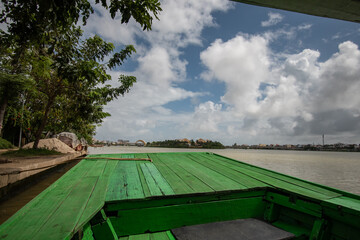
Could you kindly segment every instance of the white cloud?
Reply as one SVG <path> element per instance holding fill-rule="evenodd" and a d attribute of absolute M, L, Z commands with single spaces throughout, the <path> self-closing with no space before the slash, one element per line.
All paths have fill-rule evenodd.
<path fill-rule="evenodd" d="M 359 134 L 358 126 L 360 111 L 358 107 L 360 103 L 360 68 L 360 52 L 357 45 L 349 41 L 339 44 L 339 51 L 325 62 L 319 62 L 320 52 L 305 48 L 301 53 L 285 55 L 279 52 L 280 57 L 274 57 L 278 60 L 270 64 L 271 55 L 277 55 L 270 51 L 267 38 L 263 36 L 238 36 L 226 42 L 218 40 L 201 53 L 201 60 L 208 69 L 203 75 L 208 78 L 212 78 L 225 83 L 226 91 L 221 100 L 233 107 L 216 113 L 225 116 L 213 129 L 219 129 L 220 125 L 227 123 L 227 128 L 219 130 L 226 131 L 232 130 L 238 133 L 248 136 L 255 135 L 263 137 L 269 135 L 280 136 L 284 139 L 297 136 L 303 139 L 319 132 L 355 136 Z M 230 123 L 229 114 L 238 119 L 237 123 Z M 331 121 L 325 121 L 327 115 L 332 117 Z"/>
<path fill-rule="evenodd" d="M 218 132 L 218 124 L 221 120 L 221 116 L 219 115 L 222 108 L 222 104 L 215 104 L 215 103 L 211 101 L 207 101 L 207 102 L 199 104 L 195 109 L 194 115 L 192 116 L 191 121 L 188 122 L 188 131 L 193 132 L 198 132 L 196 133 L 202 132 L 209 133 L 214 132 Z"/>
<path fill-rule="evenodd" d="M 299 25 L 298 28 L 300 30 L 307 30 L 311 28 L 312 26 L 312 24 L 301 24 L 303 25 Z"/>
<path fill-rule="evenodd" d="M 92 4 L 95 11 L 89 18 L 86 25 L 83 28 L 86 35 L 91 35 L 95 34 L 99 35 L 108 41 L 112 42 L 116 44 L 121 44 L 125 45 L 134 44 L 136 35 L 142 31 L 140 27 L 136 24 L 134 20 L 131 19 L 128 24 L 121 24 L 121 19 L 118 15 L 114 20 L 111 17 L 108 9 L 106 9 L 99 4 Z"/>
<path fill-rule="evenodd" d="M 303 24 L 296 26 L 285 26 L 274 31 L 269 31 L 256 35 L 240 34 L 226 41 L 217 39 L 200 54 L 201 63 L 208 69 L 200 75 L 204 80 L 221 82 L 225 87 L 225 91 L 218 100 L 202 100 L 201 96 L 208 94 L 199 90 L 190 91 L 180 87 L 187 79 L 187 61 L 182 58 L 182 49 L 190 45 L 202 45 L 201 32 L 206 27 L 217 25 L 211 14 L 215 10 L 225 11 L 232 6 L 228 1 L 213 0 L 191 1 L 168 1 L 162 2 L 163 11 L 160 16 L 161 21 L 154 21 L 152 32 L 143 32 L 132 22 L 125 27 L 102 16 L 91 22 L 89 29 L 93 31 L 103 31 L 103 35 L 121 44 L 135 43 L 138 50 L 135 60 L 138 64 L 135 70 L 129 73 L 137 77 L 138 81 L 127 95 L 111 103 L 106 107 L 113 116 L 105 120 L 102 127 L 98 129 L 97 137 L 107 139 L 127 138 L 135 141 L 140 135 L 145 141 L 154 140 L 173 139 L 182 137 L 193 138 L 199 137 L 222 141 L 227 144 L 238 143 L 265 143 L 306 142 L 319 132 L 335 134 L 340 134 L 348 139 L 355 139 L 359 133 L 359 122 L 360 89 L 359 50 L 357 45 L 351 42 L 345 42 L 339 45 L 339 51 L 327 60 L 319 62 L 320 52 L 312 49 L 304 49 L 291 54 L 282 52 L 273 52 L 270 47 L 273 42 L 282 39 L 296 40 L 299 33 L 313 28 L 311 24 Z M 168 105 L 186 99 L 191 105 L 193 112 L 174 112 Z M 269 20 L 262 23 L 266 26 L 277 24 L 284 18 L 280 15 L 269 13 Z M 106 23 L 110 25 L 103 29 L 98 28 Z M 120 72 L 113 72 L 114 77 Z"/>
<path fill-rule="evenodd" d="M 279 23 L 283 20 L 283 16 L 281 14 L 272 12 L 269 12 L 268 15 L 269 19 L 265 21 L 262 21 L 261 24 L 262 27 L 266 27 L 273 26 Z"/>
<path fill-rule="evenodd" d="M 253 111 L 260 93 L 258 89 L 261 82 L 265 80 L 269 74 L 268 72 L 269 66 L 269 56 L 267 44 L 268 43 L 266 39 L 260 36 L 246 36 L 240 35 L 226 42 L 223 42 L 219 39 L 212 43 L 206 50 L 201 53 L 200 57 L 203 63 L 209 70 L 209 71 L 202 75 L 209 80 L 210 76 L 226 84 L 226 93 L 221 100 L 226 103 L 235 106 L 238 111 L 244 112 Z"/>
<path fill-rule="evenodd" d="M 232 7 L 232 3 L 228 1 L 210 0 L 202 0 L 194 1 L 190 0 L 176 1 L 169 1 L 162 1 L 162 8 L 163 10 L 159 16 L 160 21 L 154 22 L 152 31 L 147 33 L 146 34 L 150 41 L 154 43 L 176 47 L 184 47 L 190 44 L 194 44 L 201 45 L 201 32 L 206 27 L 217 25 L 216 24 L 211 14 L 214 11 L 225 11 Z"/>
<path fill-rule="evenodd" d="M 113 116 L 108 118 L 98 130 L 97 138 L 105 138 L 116 134 L 125 138 L 132 138 L 138 135 L 155 140 L 172 134 L 177 137 L 174 127 L 189 121 L 191 114 L 174 113 L 164 105 L 169 103 L 189 98 L 194 99 L 208 93 L 188 91 L 177 86 L 181 82 L 186 81 L 186 61 L 181 59 L 181 48 L 191 44 L 201 44 L 201 31 L 206 27 L 216 25 L 211 14 L 214 11 L 225 11 L 231 7 L 232 3 L 220 0 L 182 1 L 173 1 L 169 0 L 162 2 L 161 6 L 163 10 L 159 16 L 160 21 L 154 21 L 151 32 L 143 32 L 132 21 L 125 27 L 114 21 L 110 21 L 110 17 L 100 9 L 97 16 L 89 22 L 88 31 L 97 32 L 111 40 L 124 44 L 128 44 L 140 38 L 148 43 L 150 47 L 138 44 L 136 48 L 141 48 L 137 55 L 138 68 L 133 72 L 128 74 L 135 75 L 138 81 L 127 95 L 107 105 L 107 109 Z M 120 73 L 112 72 L 114 77 Z M 102 25 L 107 25 L 103 30 Z"/>

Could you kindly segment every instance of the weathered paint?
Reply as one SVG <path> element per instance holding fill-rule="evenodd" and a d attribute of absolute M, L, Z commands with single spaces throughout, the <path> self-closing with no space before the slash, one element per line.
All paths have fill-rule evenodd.
<path fill-rule="evenodd" d="M 28 204 L 0 227 L 0 239 L 46 239 L 50 236 L 54 239 L 69 239 L 73 237 L 87 239 L 106 239 L 110 238 L 131 239 L 172 239 L 169 229 L 185 225 L 253 217 L 261 219 L 296 235 L 298 239 L 353 239 L 360 234 L 359 226 L 360 218 L 360 196 L 355 195 L 308 182 L 210 153 L 151 153 L 147 154 L 131 154 L 95 155 L 96 159 L 85 159 Z M 108 158 L 149 158 L 154 161 L 119 161 L 111 159 L 103 159 L 102 156 Z"/>

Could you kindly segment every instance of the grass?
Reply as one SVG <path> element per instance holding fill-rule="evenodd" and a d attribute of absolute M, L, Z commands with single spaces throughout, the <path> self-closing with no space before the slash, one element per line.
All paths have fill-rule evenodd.
<path fill-rule="evenodd" d="M 10 149 L 15 147 L 11 144 L 11 143 L 4 139 L 0 137 L 0 149 Z"/>
<path fill-rule="evenodd" d="M 53 150 L 43 149 L 45 148 L 41 148 L 37 149 L 21 149 L 14 151 L 9 151 L 2 154 L 0 154 L 4 156 L 15 157 L 24 157 L 39 156 L 58 155 L 62 155 L 62 153 Z"/>

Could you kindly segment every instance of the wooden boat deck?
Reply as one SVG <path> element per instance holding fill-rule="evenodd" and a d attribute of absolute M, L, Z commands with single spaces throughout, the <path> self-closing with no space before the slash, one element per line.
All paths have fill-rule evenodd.
<path fill-rule="evenodd" d="M 210 153 L 151 153 L 149 154 L 127 154 L 91 155 L 90 157 L 99 159 L 84 159 L 66 174 L 29 203 L 6 222 L 0 226 L 0 239 L 49 239 L 71 239 L 75 234 L 81 234 L 82 239 L 92 239 L 89 222 L 94 220 L 100 212 L 104 215 L 109 214 L 114 216 L 104 216 L 103 222 L 113 218 L 110 228 L 115 228 L 117 232 L 121 231 L 125 219 L 128 227 L 124 230 L 124 234 L 131 233 L 131 226 L 138 225 L 157 214 L 168 212 L 170 216 L 167 222 L 176 217 L 181 213 L 198 211 L 199 207 L 205 210 L 211 209 L 210 220 L 217 220 L 217 216 L 226 210 L 237 212 L 238 201 L 237 197 L 241 195 L 243 201 L 250 199 L 258 199 L 248 204 L 249 216 L 242 212 L 243 217 L 256 217 L 263 214 L 264 209 L 256 210 L 260 207 L 279 205 L 284 206 L 288 209 L 295 209 L 320 219 L 324 214 L 335 218 L 346 217 L 340 222 L 356 227 L 360 222 L 354 223 L 354 217 L 360 220 L 360 196 L 347 193 L 327 187 L 315 184 Z M 168 230 L 128 236 L 119 239 L 172 239 Z M 144 161 L 127 161 L 111 160 L 105 158 L 149 158 L 154 162 Z M 210 198 L 222 199 L 230 204 L 225 207 L 218 204 Z M 191 207 L 191 201 L 202 201 L 205 195 L 208 202 Z M 161 218 L 150 226 L 156 230 L 162 223 Z M 286 228 L 284 221 L 278 221 L 273 224 L 282 228 Z M 132 211 L 137 206 L 146 206 L 144 209 Z M 187 203 L 186 208 L 182 208 L 182 200 Z M 172 204 L 178 208 L 165 208 Z M 192 224 L 196 217 L 187 223 Z M 96 232 L 94 226 L 91 231 Z M 188 196 L 193 196 L 190 201 Z M 123 220 L 115 220 L 122 217 Z M 266 204 L 262 205 L 265 200 Z"/>

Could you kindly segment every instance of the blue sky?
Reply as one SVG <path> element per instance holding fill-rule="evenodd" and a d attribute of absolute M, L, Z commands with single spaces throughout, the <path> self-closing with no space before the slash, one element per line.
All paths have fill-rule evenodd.
<path fill-rule="evenodd" d="M 137 76 L 137 82 L 128 94 L 108 104 L 105 109 L 112 114 L 97 130 L 96 138 L 102 140 L 127 139 L 133 141 L 140 139 L 148 141 L 184 138 L 195 139 L 202 138 L 220 141 L 225 144 L 294 143 L 321 143 L 321 134 L 325 134 L 327 143 L 345 142 L 360 143 L 360 50 L 360 24 L 318 17 L 220 0 L 179 1 L 168 0 L 162 2 L 163 11 L 160 15 L 160 21 L 154 21 L 152 32 L 144 32 L 132 21 L 125 25 L 121 25 L 118 19 L 112 20 L 101 6 L 96 6 L 96 14 L 92 15 L 84 29 L 87 35 L 97 34 L 116 45 L 119 49 L 127 44 L 135 45 L 137 52 L 122 67 L 111 73 L 114 86 L 119 73 Z"/>

